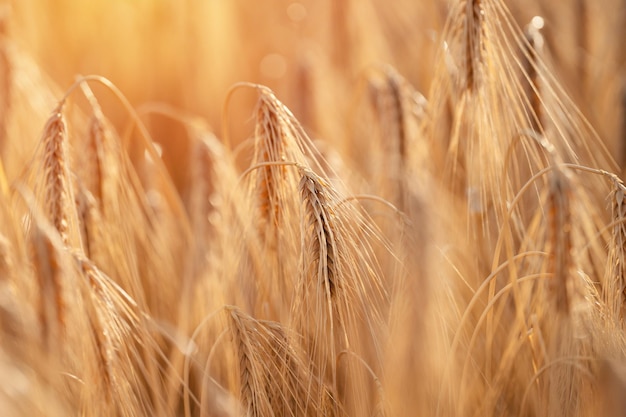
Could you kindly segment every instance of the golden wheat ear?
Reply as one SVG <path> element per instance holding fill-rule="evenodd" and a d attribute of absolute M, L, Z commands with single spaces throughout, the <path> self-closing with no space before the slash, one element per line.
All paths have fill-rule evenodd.
<path fill-rule="evenodd" d="M 159 320 L 147 314 L 132 297 L 88 259 L 79 254 L 74 254 L 74 263 L 82 281 L 81 292 L 84 298 L 83 306 L 87 315 L 91 345 L 92 366 L 84 371 L 98 375 L 102 392 L 91 392 L 102 401 L 102 406 L 123 413 L 126 406 L 130 410 L 147 410 L 153 413 L 171 413 L 174 407 L 168 402 L 173 383 L 171 379 L 178 379 L 178 386 L 173 390 L 177 393 L 182 381 L 178 374 L 181 369 L 171 370 L 177 364 L 169 361 L 168 348 L 163 342 L 164 336 L 169 336 L 168 340 L 175 339 L 175 335 L 169 334 Z M 176 347 L 186 352 L 182 342 Z M 176 344 L 176 340 L 172 340 L 172 344 Z"/>
<path fill-rule="evenodd" d="M 482 80 L 483 75 L 481 66 L 484 61 L 484 32 L 483 19 L 485 19 L 485 13 L 483 7 L 482 0 L 466 0 L 465 3 L 463 31 L 465 54 L 465 62 L 463 86 L 467 91 L 475 91 Z"/>
<path fill-rule="evenodd" d="M 305 155 L 301 142 L 302 128 L 286 107 L 268 90 L 260 89 L 256 112 L 256 121 L 254 147 L 254 155 L 250 166 L 269 164 L 256 170 L 249 178 L 252 201 L 258 215 L 257 229 L 263 255 L 267 261 L 269 281 L 260 286 L 260 300 L 283 310 L 278 316 L 285 320 L 285 307 L 290 306 L 296 265 L 285 260 L 297 257 L 297 207 L 297 200 L 294 196 L 298 181 L 294 168 L 272 164 L 283 162 L 305 163 Z"/>
<path fill-rule="evenodd" d="M 363 74 L 361 86 L 352 109 L 353 113 L 350 124 L 351 146 L 357 147 L 363 151 L 349 156 L 359 173 L 364 176 L 371 193 L 381 196 L 401 210 L 405 210 L 404 201 L 407 197 L 407 183 L 412 179 L 420 181 L 432 167 L 431 154 L 434 150 L 425 138 L 422 126 L 425 121 L 428 103 L 422 94 L 417 91 L 393 68 L 389 66 L 373 67 Z"/>
<path fill-rule="evenodd" d="M 330 215 L 326 193 L 324 189 L 327 185 L 311 172 L 304 171 L 299 187 L 302 200 L 304 204 L 305 229 L 307 233 L 303 233 L 303 237 L 312 236 L 303 253 L 311 255 L 311 263 L 307 262 L 311 277 L 318 276 L 314 281 L 328 300 L 332 300 L 340 286 L 344 284 L 340 282 L 340 267 L 337 263 L 339 255 L 335 236 L 336 228 L 334 224 L 334 218 Z"/>
<path fill-rule="evenodd" d="M 359 402 L 356 398 L 374 393 L 374 384 L 351 383 L 357 381 L 367 381 L 364 368 L 351 361 L 339 369 L 336 362 L 339 352 L 348 349 L 364 360 L 376 374 L 380 371 L 382 346 L 380 338 L 384 332 L 383 313 L 388 307 L 388 296 L 383 277 L 373 253 L 370 239 L 375 239 L 376 233 L 357 207 L 352 205 L 326 180 L 306 168 L 301 168 L 300 194 L 302 207 L 301 222 L 301 267 L 292 308 L 292 328 L 302 337 L 303 347 L 313 365 L 313 374 L 331 383 L 347 413 L 367 412 L 376 405 L 370 402 Z"/>
<path fill-rule="evenodd" d="M 386 310 L 386 291 L 369 240 L 374 240 L 377 233 L 354 203 L 341 194 L 334 181 L 313 171 L 324 173 L 329 168 L 288 109 L 267 88 L 255 86 L 259 92 L 255 133 L 255 150 L 250 166 L 241 176 L 250 208 L 237 221 L 245 221 L 243 255 L 254 267 L 249 274 L 237 273 L 241 278 L 247 280 L 284 274 L 291 284 L 284 287 L 284 293 L 275 295 L 277 303 L 263 294 L 267 283 L 255 281 L 252 302 L 283 310 L 283 319 L 296 332 L 295 346 L 304 352 L 308 369 L 307 384 L 315 385 L 322 381 L 329 386 L 333 395 L 322 394 L 317 402 L 322 409 L 339 409 L 335 402 L 351 409 L 364 410 L 375 407 L 371 403 L 355 405 L 369 391 L 361 385 L 363 368 L 350 363 L 338 370 L 336 364 L 338 350 L 348 347 L 378 370 L 380 366 L 378 338 L 382 327 L 382 310 Z M 255 264 L 254 258 L 263 253 L 264 264 Z M 267 311 L 261 310 L 260 317 L 267 317 Z M 243 214 L 243 209 L 232 207 Z M 260 215 L 249 218 L 254 212 Z M 338 380 L 342 381 L 338 392 Z"/>
<path fill-rule="evenodd" d="M 586 280 L 584 270 L 589 266 L 582 263 L 579 239 L 581 233 L 585 233 L 585 223 L 590 220 L 575 214 L 588 193 L 579 183 L 575 173 L 563 164 L 556 164 L 548 173 L 544 206 L 545 223 L 544 248 L 547 255 L 541 266 L 541 281 L 535 288 L 530 300 L 531 309 L 535 312 L 535 316 L 531 316 L 533 332 L 537 335 L 534 354 L 536 369 L 531 381 L 537 381 L 541 388 L 536 394 L 535 405 L 544 404 L 549 414 L 567 415 L 584 411 L 586 405 L 578 400 L 590 389 L 589 381 L 592 371 L 593 342 L 590 337 L 591 328 L 585 325 L 594 309 L 592 284 Z M 532 389 L 530 382 L 525 391 L 523 404 Z"/>
<path fill-rule="evenodd" d="M 299 229 L 299 202 L 297 196 L 299 177 L 293 166 L 313 166 L 323 173 L 327 165 L 292 113 L 266 86 L 239 84 L 233 87 L 225 102 L 224 123 L 228 124 L 228 108 L 233 93 L 244 87 L 253 89 L 258 95 L 255 113 L 254 149 L 247 168 L 243 173 L 238 187 L 242 192 L 229 191 L 233 204 L 228 207 L 239 212 L 235 217 L 243 238 L 226 244 L 241 246 L 237 251 L 241 255 L 239 279 L 246 283 L 243 287 L 240 280 L 236 285 L 249 293 L 245 295 L 256 317 L 288 322 L 293 295 L 294 281 L 298 271 Z"/>
<path fill-rule="evenodd" d="M 69 173 L 67 126 L 61 107 L 54 110 L 44 129 L 43 140 L 44 153 L 43 158 L 43 167 L 44 173 L 43 186 L 44 190 L 43 199 L 46 215 L 59 234 L 64 244 L 69 244 L 70 222 L 70 217 L 73 204 L 73 193 L 71 186 Z"/>
<path fill-rule="evenodd" d="M 279 323 L 257 320 L 243 313 L 236 307 L 225 307 L 232 339 L 239 359 L 240 400 L 245 414 L 253 416 L 279 415 L 290 416 L 315 416 L 322 412 L 331 412 L 334 416 L 336 405 L 327 388 L 318 381 L 309 377 L 308 370 L 297 351 L 290 344 L 289 338 Z"/>

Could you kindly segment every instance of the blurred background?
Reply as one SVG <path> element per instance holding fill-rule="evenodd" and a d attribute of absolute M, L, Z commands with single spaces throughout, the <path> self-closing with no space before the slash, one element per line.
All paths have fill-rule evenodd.
<path fill-rule="evenodd" d="M 245 81 L 267 85 L 289 106 L 311 135 L 329 140 L 345 134 L 346 119 L 359 88 L 359 81 L 367 70 L 382 64 L 390 64 L 427 98 L 436 54 L 451 2 L 443 0 L 262 0 L 3 0 L 2 5 L 2 31 L 20 53 L 28 55 L 60 92 L 69 87 L 78 74 L 98 74 L 108 78 L 120 88 L 135 107 L 147 102 L 163 102 L 205 118 L 219 136 L 222 127 L 220 120 L 226 91 L 236 82 Z M 556 76 L 612 149 L 618 160 L 623 160 L 620 144 L 624 134 L 625 26 L 626 2 L 619 0 L 597 2 L 582 0 L 516 0 L 505 2 L 516 22 L 523 28 L 536 15 L 543 16 L 547 55 Z M 249 135 L 255 95 L 243 93 L 234 98 L 231 118 L 235 141 Z M 172 151 L 172 132 L 164 120 L 153 120 L 156 140 Z M 101 98 L 107 115 L 117 124 L 126 117 L 125 112 L 105 94 Z"/>

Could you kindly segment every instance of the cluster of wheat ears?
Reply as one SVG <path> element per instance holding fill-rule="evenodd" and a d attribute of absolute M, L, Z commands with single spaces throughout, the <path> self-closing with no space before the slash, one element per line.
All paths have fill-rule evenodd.
<path fill-rule="evenodd" d="M 622 90 L 625 71 L 620 18 L 626 11 L 623 1 L 513 2 L 507 6 L 502 0 L 293 2 L 273 0 L 258 14 L 248 11 L 251 2 L 93 2 L 101 7 L 141 15 L 158 44 L 151 56 L 170 50 L 170 58 L 138 71 L 130 83 L 175 74 L 181 79 L 162 88 L 185 92 L 186 101 L 140 105 L 141 91 L 125 96 L 119 82 L 97 75 L 77 76 L 63 92 L 45 76 L 42 65 L 58 76 L 63 51 L 33 47 L 40 65 L 28 55 L 29 15 L 46 35 L 64 42 L 76 35 L 60 17 L 74 7 L 73 23 L 89 27 L 76 15 L 92 10 L 80 2 L 14 1 L 0 24 L 0 412 L 1 416 L 614 416 L 623 415 L 626 390 L 626 187 L 620 178 L 626 127 Z M 262 62 L 259 78 L 220 89 L 229 72 L 246 77 L 245 65 L 233 65 L 242 57 Z M 179 38 L 158 35 L 165 16 L 180 22 Z M 286 12 L 302 42 L 293 41 L 277 18 Z M 122 67 L 141 51 L 113 49 Z M 204 50 L 224 54 L 223 60 L 206 60 Z M 195 47 L 172 55 L 182 40 Z M 81 61 L 68 53 L 69 72 Z M 218 15 L 203 31 L 202 20 Z M 231 37 L 242 41 L 218 48 Z"/>

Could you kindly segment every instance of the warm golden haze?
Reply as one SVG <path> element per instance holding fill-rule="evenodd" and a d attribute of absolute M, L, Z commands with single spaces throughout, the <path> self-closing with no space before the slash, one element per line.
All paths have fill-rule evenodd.
<path fill-rule="evenodd" d="M 626 6 L 623 0 L 591 1 L 412 0 L 184 1 L 154 0 L 14 0 L 0 5 L 0 416 L 346 416 L 623 416 L 626 387 L 626 206 L 622 167 L 626 162 L 626 72 L 623 46 Z"/>

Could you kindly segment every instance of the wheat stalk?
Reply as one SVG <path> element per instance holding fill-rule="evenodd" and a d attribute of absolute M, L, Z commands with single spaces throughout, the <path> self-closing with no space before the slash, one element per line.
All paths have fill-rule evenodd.
<path fill-rule="evenodd" d="M 550 277 L 550 288 L 555 308 L 559 314 L 570 315 L 573 294 L 572 289 L 574 284 L 572 275 L 573 271 L 572 246 L 572 220 L 570 207 L 571 187 L 565 173 L 559 170 L 554 170 L 549 181 L 548 204 L 548 236 L 550 259 L 548 270 Z"/>
<path fill-rule="evenodd" d="M 41 336 L 44 343 L 49 349 L 56 347 L 56 342 L 61 336 L 62 331 L 66 324 L 65 319 L 66 302 L 63 293 L 64 288 L 62 284 L 63 274 L 58 246 L 53 242 L 51 237 L 36 225 L 32 238 L 33 250 L 33 262 L 39 289 L 39 301 L 37 309 L 41 331 Z"/>
<path fill-rule="evenodd" d="M 530 118 L 531 128 L 538 132 L 543 131 L 543 113 L 541 101 L 542 92 L 541 79 L 539 72 L 540 68 L 537 59 L 543 55 L 544 40 L 540 30 L 543 28 L 543 19 L 539 17 L 534 17 L 525 29 L 525 38 L 527 43 L 524 43 L 525 49 L 523 57 L 524 61 L 524 74 L 528 79 L 526 86 L 526 94 L 527 98 L 530 103 Z"/>

